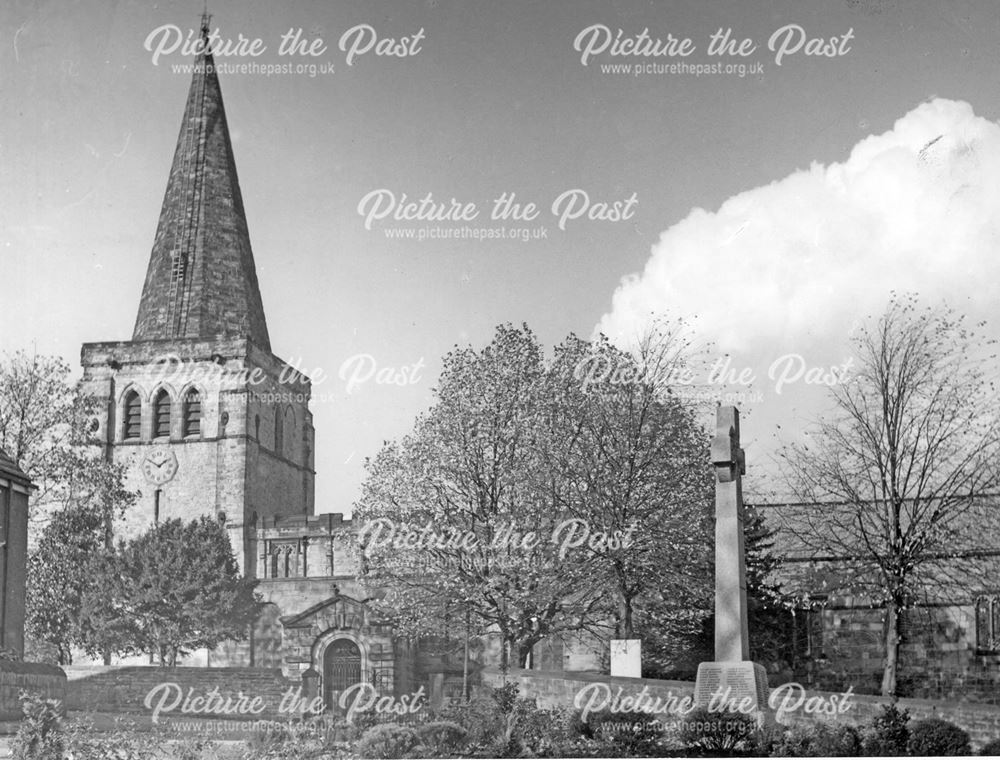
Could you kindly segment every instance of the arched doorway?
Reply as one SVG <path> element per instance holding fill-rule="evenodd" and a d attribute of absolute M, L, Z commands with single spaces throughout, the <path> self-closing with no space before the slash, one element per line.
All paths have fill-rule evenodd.
<path fill-rule="evenodd" d="M 323 683 L 325 704 L 331 709 L 335 707 L 336 696 L 342 691 L 350 686 L 362 681 L 362 661 L 360 648 L 354 641 L 344 638 L 340 638 L 333 641 L 326 647 L 323 658 Z"/>

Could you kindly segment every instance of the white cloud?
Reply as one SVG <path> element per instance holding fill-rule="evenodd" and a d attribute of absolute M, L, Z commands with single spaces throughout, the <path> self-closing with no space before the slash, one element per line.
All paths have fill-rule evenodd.
<path fill-rule="evenodd" d="M 976 116 L 968 103 L 937 99 L 909 111 L 888 132 L 861 140 L 844 163 L 816 164 L 774 182 L 730 197 L 715 213 L 697 209 L 662 233 L 642 274 L 625 278 L 615 292 L 611 311 L 602 318 L 597 329 L 625 341 L 643 331 L 652 311 L 697 317 L 698 332 L 724 350 L 739 350 L 754 354 L 836 343 L 846 349 L 846 334 L 857 320 L 882 311 L 890 291 L 915 291 L 930 300 L 946 299 L 958 308 L 983 316 L 997 312 L 1000 284 L 1000 125 Z"/>

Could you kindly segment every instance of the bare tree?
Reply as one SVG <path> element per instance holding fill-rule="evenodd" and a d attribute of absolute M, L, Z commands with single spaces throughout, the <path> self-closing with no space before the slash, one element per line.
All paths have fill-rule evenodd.
<path fill-rule="evenodd" d="M 995 403 L 996 343 L 982 335 L 983 323 L 970 328 L 950 307 L 922 308 L 914 296 L 893 299 L 878 323 L 855 336 L 858 364 L 854 377 L 832 389 L 834 412 L 807 434 L 808 443 L 789 446 L 782 453 L 792 488 L 804 502 L 836 504 L 784 514 L 785 531 L 802 552 L 839 559 L 829 591 L 862 594 L 884 609 L 884 662 L 881 692 L 888 696 L 896 695 L 900 645 L 900 619 L 906 610 L 931 597 L 951 596 L 967 569 L 968 549 L 982 543 L 985 499 L 997 487 L 1000 444 Z"/>

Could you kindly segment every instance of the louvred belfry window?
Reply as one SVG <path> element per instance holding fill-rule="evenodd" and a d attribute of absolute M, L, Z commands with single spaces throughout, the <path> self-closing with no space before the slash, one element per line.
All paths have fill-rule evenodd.
<path fill-rule="evenodd" d="M 190 436 L 200 435 L 201 431 L 201 398 L 197 391 L 191 390 L 185 395 L 183 407 L 183 433 L 185 437 Z"/>
<path fill-rule="evenodd" d="M 125 440 L 138 440 L 141 435 L 141 402 L 138 393 L 131 391 L 125 396 L 124 407 L 124 431 L 123 436 Z"/>
<path fill-rule="evenodd" d="M 157 395 L 154 402 L 154 437 L 159 438 L 165 437 L 169 438 L 170 434 L 170 398 L 165 390 L 161 390 Z"/>

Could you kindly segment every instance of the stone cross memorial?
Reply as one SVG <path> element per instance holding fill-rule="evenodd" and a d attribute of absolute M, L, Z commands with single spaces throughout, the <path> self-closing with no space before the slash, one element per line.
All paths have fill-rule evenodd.
<path fill-rule="evenodd" d="M 695 690 L 695 703 L 701 706 L 762 713 L 766 708 L 768 690 L 765 669 L 749 660 L 749 650 L 743 520 L 742 477 L 745 472 L 745 456 L 740 446 L 739 413 L 733 405 L 718 408 L 716 435 L 712 441 L 711 456 L 716 478 L 715 535 L 715 661 L 699 664 Z"/>

